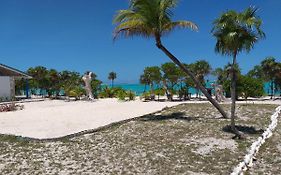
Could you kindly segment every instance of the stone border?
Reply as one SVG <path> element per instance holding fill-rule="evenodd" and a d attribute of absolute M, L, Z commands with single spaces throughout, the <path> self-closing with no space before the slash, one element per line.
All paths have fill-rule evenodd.
<path fill-rule="evenodd" d="M 230 174 L 233 175 L 243 175 L 243 171 L 244 173 L 248 168 L 253 166 L 253 160 L 257 154 L 260 148 L 265 142 L 265 140 L 271 137 L 272 135 L 272 133 L 275 129 L 278 123 L 278 117 L 280 113 L 281 115 L 281 106 L 279 106 L 275 109 L 275 113 L 271 116 L 271 123 L 261 136 L 256 140 L 258 141 L 253 142 L 248 153 L 244 156 L 244 160 L 241 162 L 234 168 L 232 173 Z"/>

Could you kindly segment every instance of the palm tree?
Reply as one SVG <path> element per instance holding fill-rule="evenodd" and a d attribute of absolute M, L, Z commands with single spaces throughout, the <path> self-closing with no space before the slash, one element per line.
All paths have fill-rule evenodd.
<path fill-rule="evenodd" d="M 163 85 L 166 92 L 166 93 L 168 100 L 172 101 L 173 100 L 174 88 L 179 82 L 179 81 L 181 77 L 181 73 L 180 69 L 175 65 L 177 64 L 170 62 L 168 62 L 161 65 L 161 70 L 163 73 Z"/>
<path fill-rule="evenodd" d="M 254 68 L 250 70 L 247 74 L 249 76 L 253 78 L 260 79 L 265 79 L 264 70 L 263 72 L 262 66 L 258 65 L 257 65 L 255 66 L 254 67 Z"/>
<path fill-rule="evenodd" d="M 155 98 L 154 89 L 154 85 L 157 84 L 159 84 L 162 78 L 160 70 L 161 69 L 157 66 L 152 66 L 150 67 L 146 67 L 144 70 L 142 76 L 141 74 L 141 79 L 140 79 L 142 83 L 149 85 L 150 85 L 150 97 L 153 101 Z"/>
<path fill-rule="evenodd" d="M 199 60 L 199 61 L 194 62 L 196 63 L 191 64 L 191 67 L 197 78 L 201 83 L 201 84 L 205 86 L 205 79 L 204 79 L 206 75 L 207 75 L 211 72 L 211 68 L 212 69 L 210 65 L 207 61 L 203 60 Z M 200 97 L 199 91 L 198 87 L 194 87 L 197 89 L 197 97 L 199 94 L 199 99 Z"/>
<path fill-rule="evenodd" d="M 263 72 L 265 75 L 265 81 L 269 81 L 270 83 L 271 95 L 271 99 L 273 98 L 274 94 L 274 86 L 275 80 L 278 70 L 278 63 L 276 62 L 274 57 L 268 57 L 261 62 L 261 67 L 263 71 Z"/>
<path fill-rule="evenodd" d="M 232 61 L 231 72 L 231 98 L 232 102 L 231 109 L 231 127 L 233 131 L 238 137 L 242 137 L 242 133 L 237 130 L 235 126 L 235 114 L 236 92 L 236 72 L 235 68 L 237 55 L 243 51 L 250 52 L 256 42 L 265 37 L 265 35 L 260 28 L 262 22 L 260 18 L 256 16 L 257 9 L 251 7 L 240 13 L 236 13 L 238 12 L 231 10 L 224 13 L 217 19 L 213 23 L 214 26 L 212 30 L 213 35 L 217 40 L 215 48 L 215 51 L 223 55 L 231 56 L 233 57 Z"/>
<path fill-rule="evenodd" d="M 131 0 L 130 3 L 129 9 L 125 10 L 120 10 L 115 17 L 113 22 L 117 24 L 114 34 L 114 39 L 121 35 L 125 37 L 139 36 L 148 37 L 154 37 L 157 47 L 162 51 L 190 77 L 194 81 L 196 85 L 203 93 L 208 99 L 219 111 L 223 117 L 227 118 L 227 114 L 225 112 L 221 107 L 211 96 L 190 70 L 181 63 L 162 43 L 161 38 L 165 35 L 169 33 L 173 30 L 177 28 L 190 28 L 193 30 L 198 30 L 197 25 L 192 22 L 183 20 L 179 21 L 172 21 L 171 18 L 173 14 L 172 9 L 176 7 L 178 3 L 178 0 Z"/>
<path fill-rule="evenodd" d="M 113 87 L 114 80 L 117 78 L 117 74 L 114 72 L 110 72 L 108 76 L 108 79 L 111 80 L 111 86 Z"/>

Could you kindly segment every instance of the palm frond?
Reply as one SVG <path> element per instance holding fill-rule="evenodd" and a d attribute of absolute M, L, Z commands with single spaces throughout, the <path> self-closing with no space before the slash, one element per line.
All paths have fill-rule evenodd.
<path fill-rule="evenodd" d="M 257 7 L 256 9 L 251 7 L 240 13 L 233 11 L 229 11 L 223 14 L 217 19 L 213 23 L 214 26 L 212 30 L 213 36 L 216 37 L 217 41 L 215 48 L 215 51 L 220 53 L 224 55 L 233 55 L 242 51 L 249 52 L 253 48 L 255 43 L 264 38 L 265 36 L 264 32 L 260 28 L 262 22 L 260 18 L 256 16 Z"/>
<path fill-rule="evenodd" d="M 173 8 L 178 4 L 178 0 L 130 0 L 129 10 L 122 10 L 118 11 L 113 21 L 117 25 L 114 31 L 114 40 L 119 36 L 125 36 L 125 37 L 137 35 L 137 36 L 152 37 L 160 37 L 170 32 L 176 28 L 190 28 L 193 30 L 198 30 L 198 27 L 193 23 L 189 21 L 179 21 L 173 22 L 171 19 L 173 15 Z"/>
<path fill-rule="evenodd" d="M 163 26 L 163 30 L 165 31 L 169 31 L 167 32 L 174 30 L 176 28 L 188 28 L 192 30 L 198 31 L 198 26 L 192 22 L 190 21 L 185 21 L 181 20 L 183 21 L 177 21 L 168 23 Z"/>

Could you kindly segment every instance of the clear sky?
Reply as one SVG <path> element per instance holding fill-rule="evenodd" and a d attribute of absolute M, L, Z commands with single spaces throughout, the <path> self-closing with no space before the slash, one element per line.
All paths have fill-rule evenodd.
<path fill-rule="evenodd" d="M 65 69 L 77 71 L 83 73 L 88 70 L 95 72 L 101 80 L 107 83 L 108 72 L 113 71 L 117 72 L 117 83 L 137 83 L 140 75 L 145 66 L 159 65 L 170 60 L 161 52 L 155 47 L 154 40 L 150 39 L 137 38 L 129 39 L 120 39 L 113 43 L 112 38 L 112 32 L 114 28 L 112 21 L 113 17 L 117 10 L 128 8 L 128 0 L 0 0 L 0 63 L 6 64 L 24 71 L 33 66 L 41 65 L 50 68 L 54 68 L 60 71 Z M 210 33 L 212 26 L 212 21 L 229 8 L 240 11 L 252 5 L 259 7 L 258 15 L 263 19 L 263 29 L 267 35 L 266 39 L 259 42 L 251 52 L 250 54 L 239 54 L 238 60 L 243 73 L 245 73 L 267 56 L 273 56 L 279 61 L 281 61 L 281 34 L 280 30 L 281 26 L 281 0 L 275 0 L 180 0 L 179 6 L 174 10 L 174 20 L 180 19 L 191 20 L 199 26 L 199 32 L 194 32 L 187 30 L 179 30 L 175 31 L 163 39 L 163 43 L 182 61 L 186 63 L 191 63 L 197 60 L 202 59 L 209 61 L 213 68 L 223 67 L 231 58 L 220 56 L 214 52 L 215 40 Z"/>

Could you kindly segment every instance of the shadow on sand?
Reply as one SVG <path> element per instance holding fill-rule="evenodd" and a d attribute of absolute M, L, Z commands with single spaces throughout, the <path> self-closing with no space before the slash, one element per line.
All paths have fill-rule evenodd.
<path fill-rule="evenodd" d="M 178 120 L 189 121 L 193 120 L 197 120 L 197 118 L 195 117 L 190 117 L 186 116 L 186 114 L 182 112 L 176 112 L 171 114 L 165 115 L 157 115 L 153 114 L 144 116 L 139 118 L 139 121 L 160 121 L 173 119 Z"/>
<path fill-rule="evenodd" d="M 236 125 L 236 128 L 240 131 L 246 134 L 261 134 L 265 131 L 262 129 L 256 129 L 256 128 L 252 126 L 248 126 Z M 230 125 L 228 125 L 224 127 L 221 129 L 225 132 L 226 132 L 230 133 L 235 134 L 232 130 Z"/>

